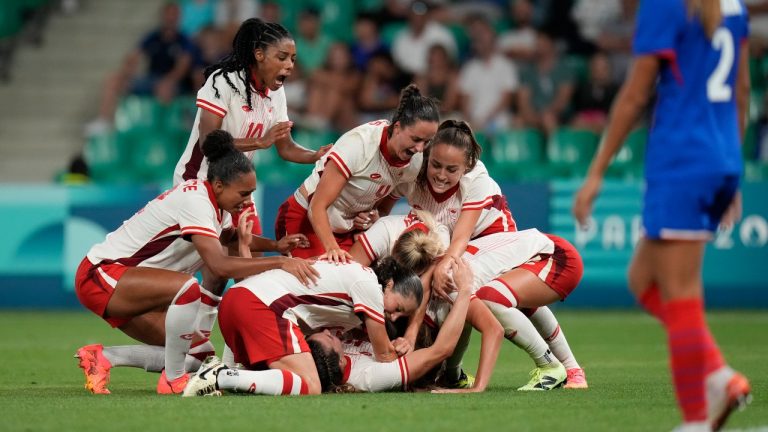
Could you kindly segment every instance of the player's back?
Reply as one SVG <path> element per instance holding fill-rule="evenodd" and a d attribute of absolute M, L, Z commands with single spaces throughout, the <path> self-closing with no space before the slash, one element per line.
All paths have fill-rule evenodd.
<path fill-rule="evenodd" d="M 740 0 L 721 0 L 722 22 L 709 39 L 699 17 L 689 15 L 685 0 L 644 0 L 640 5 L 634 43 L 635 55 L 657 55 L 661 61 L 656 100 L 646 153 L 646 174 L 648 178 L 665 178 L 717 173 L 722 174 L 737 174 L 741 171 L 740 138 L 736 101 L 736 87 L 741 43 L 748 35 L 746 10 Z"/>

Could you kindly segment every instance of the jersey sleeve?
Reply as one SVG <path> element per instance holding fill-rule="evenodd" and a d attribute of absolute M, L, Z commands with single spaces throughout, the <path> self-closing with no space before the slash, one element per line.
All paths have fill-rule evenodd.
<path fill-rule="evenodd" d="M 196 106 L 204 110 L 208 111 L 221 118 L 223 118 L 227 115 L 229 103 L 232 94 L 232 90 L 222 75 L 217 75 L 215 72 L 208 77 L 205 83 L 197 93 Z M 215 83 L 216 89 L 213 88 Z M 216 94 L 218 89 L 218 97 Z"/>
<path fill-rule="evenodd" d="M 402 215 L 390 215 L 379 219 L 367 230 L 358 236 L 358 241 L 360 242 L 368 257 L 372 262 L 384 256 L 390 255 L 393 244 L 392 239 L 398 237 L 405 227 Z M 399 227 L 397 223 L 398 218 L 401 222 Z"/>
<path fill-rule="evenodd" d="M 663 0 L 642 0 L 638 9 L 635 33 L 633 43 L 633 51 L 635 55 L 660 54 L 674 54 L 677 37 L 687 20 L 684 2 Z"/>
<path fill-rule="evenodd" d="M 343 176 L 347 179 L 360 172 L 362 172 L 367 164 L 365 148 L 367 144 L 359 133 L 349 133 L 342 136 L 335 144 L 328 155 L 327 163 L 334 163 L 339 169 Z"/>
<path fill-rule="evenodd" d="M 481 172 L 465 179 L 469 181 L 464 185 L 462 185 L 463 192 L 461 208 L 462 211 L 481 210 L 493 204 L 494 195 L 498 195 L 493 179 L 489 176 L 487 172 Z"/>
<path fill-rule="evenodd" d="M 278 92 L 277 91 L 278 96 L 275 101 L 275 118 L 276 122 L 284 122 L 289 120 L 287 108 L 287 102 L 285 93 L 284 88 L 280 88 Z"/>
<path fill-rule="evenodd" d="M 360 391 L 369 392 L 381 392 L 401 389 L 405 390 L 409 381 L 409 371 L 406 356 L 403 356 L 394 361 L 386 363 L 381 363 L 371 360 L 357 363 L 353 366 L 353 370 L 347 382 Z"/>
<path fill-rule="evenodd" d="M 353 309 L 355 313 L 362 314 L 382 324 L 385 324 L 384 315 L 384 310 L 382 289 L 377 280 L 375 274 L 369 269 L 364 268 L 360 265 L 360 273 L 367 273 L 351 286 L 349 293 L 353 303 Z"/>
<path fill-rule="evenodd" d="M 177 191 L 180 195 L 179 199 L 176 204 L 178 205 L 178 223 L 182 236 L 187 237 L 194 235 L 202 235 L 218 239 L 219 235 L 216 228 L 218 224 L 218 219 L 216 211 L 207 196 L 194 189 L 188 188 Z M 205 186 L 198 184 L 199 189 Z"/>

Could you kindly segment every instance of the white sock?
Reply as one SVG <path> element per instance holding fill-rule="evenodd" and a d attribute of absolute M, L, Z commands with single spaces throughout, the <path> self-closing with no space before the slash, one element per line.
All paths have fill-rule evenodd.
<path fill-rule="evenodd" d="M 471 325 L 466 324 L 462 332 L 451 356 L 446 360 L 445 367 L 445 374 L 448 379 L 453 380 L 458 380 L 462 366 L 463 357 L 469 345 L 471 334 L 473 329 Z"/>
<path fill-rule="evenodd" d="M 131 367 L 142 368 L 148 372 L 161 372 L 165 364 L 165 348 L 160 346 L 140 345 L 130 345 L 128 346 L 120 346 L 104 347 L 103 351 L 103 355 L 109 360 L 113 367 Z M 200 367 L 201 361 L 187 354 L 185 361 L 185 371 L 190 372 L 195 371 Z"/>
<path fill-rule="evenodd" d="M 165 328 L 166 332 L 165 353 L 165 373 L 168 381 L 172 381 L 185 374 L 185 358 L 189 350 L 192 338 L 197 327 L 197 320 L 200 303 L 200 287 L 195 279 L 190 279 L 180 289 L 169 306 L 166 316 Z"/>
<path fill-rule="evenodd" d="M 220 390 L 268 395 L 292 395 L 307 394 L 307 387 L 298 375 L 289 371 L 278 369 L 272 369 L 260 371 L 255 371 L 240 369 L 222 369 L 217 376 L 217 383 Z"/>
<path fill-rule="evenodd" d="M 557 358 L 567 369 L 580 368 L 580 366 L 576 360 L 563 332 L 556 318 L 552 312 L 547 306 L 540 307 L 530 316 L 530 320 L 547 343 L 552 352 Z"/>
<path fill-rule="evenodd" d="M 548 346 L 531 322 L 522 312 L 517 309 L 507 307 L 491 301 L 485 301 L 485 303 L 503 327 L 506 338 L 528 353 L 531 358 L 536 363 L 537 367 L 541 367 L 560 363 L 550 352 Z"/>
<path fill-rule="evenodd" d="M 222 362 L 228 367 L 232 368 L 236 366 L 236 362 L 234 358 L 234 354 L 230 347 L 225 343 L 225 344 L 222 356 Z"/>

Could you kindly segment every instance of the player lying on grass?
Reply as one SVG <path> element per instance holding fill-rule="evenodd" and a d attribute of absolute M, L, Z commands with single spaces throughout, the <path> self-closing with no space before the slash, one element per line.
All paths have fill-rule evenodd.
<path fill-rule="evenodd" d="M 92 247 L 78 268 L 75 282 L 76 294 L 83 305 L 131 337 L 149 346 L 135 353 L 129 349 L 106 350 L 99 344 L 84 346 L 75 353 L 86 376 L 86 388 L 95 394 L 108 394 L 109 370 L 114 365 L 135 362 L 135 357 L 152 357 L 158 367 L 157 356 L 162 352 L 162 373 L 157 386 L 158 393 L 181 393 L 188 379 L 185 370 L 185 360 L 196 335 L 202 336 L 195 349 L 198 353 L 212 352 L 214 347 L 206 339 L 212 327 L 219 298 L 199 285 L 192 275 L 204 265 L 215 274 L 224 277 L 240 278 L 268 270 L 282 268 L 307 283 L 316 278 L 316 272 L 307 261 L 282 256 L 266 258 L 247 258 L 228 256 L 221 247 L 234 237 L 230 217 L 250 203 L 250 193 L 256 188 L 256 178 L 250 161 L 234 147 L 231 136 L 223 131 L 213 131 L 202 146 L 210 162 L 207 180 L 192 180 L 182 183 L 158 196 L 107 237 L 105 241 Z M 255 249 L 288 252 L 300 237 L 278 242 L 251 236 L 249 246 Z"/>
<path fill-rule="evenodd" d="M 315 368 L 323 392 L 350 391 L 376 392 L 405 389 L 451 355 L 463 329 L 472 290 L 472 271 L 463 261 L 453 262 L 452 269 L 458 291 L 451 311 L 446 318 L 442 328 L 434 343 L 429 347 L 412 351 L 390 362 L 377 362 L 374 344 L 364 339 L 347 339 L 343 342 L 335 333 L 326 329 L 308 336 L 306 341 L 311 350 Z M 213 355 L 205 361 L 197 375 L 191 379 L 184 396 L 221 395 L 221 390 L 269 394 L 280 394 L 280 387 L 289 389 L 289 385 L 279 383 L 280 374 L 272 373 L 278 382 L 272 383 L 258 372 L 229 368 Z M 390 257 L 383 262 L 395 262 Z"/>
<path fill-rule="evenodd" d="M 388 362 L 396 359 L 395 349 L 388 338 L 384 319 L 396 319 L 414 312 L 422 300 L 421 281 L 415 273 L 398 264 L 394 259 L 381 260 L 372 270 L 357 263 L 335 264 L 321 260 L 312 265 L 319 275 L 316 284 L 308 287 L 291 274 L 279 270 L 249 277 L 237 283 L 226 292 L 220 305 L 219 325 L 226 344 L 233 352 L 235 361 L 244 365 L 245 370 L 231 370 L 218 377 L 218 389 L 263 394 L 320 394 L 321 381 L 299 324 L 310 330 L 330 328 L 345 331 L 364 328 L 371 342 L 375 360 Z M 191 380 L 184 392 L 185 397 L 210 392 L 210 363 L 206 363 Z"/>
<path fill-rule="evenodd" d="M 564 362 L 575 363 L 569 346 L 550 310 L 544 306 L 533 310 L 534 314 L 548 316 L 549 326 L 539 326 L 539 332 L 514 306 L 510 297 L 529 307 L 536 305 L 537 296 L 520 296 L 516 298 L 503 282 L 522 273 L 528 273 L 548 264 L 557 272 L 567 259 L 581 261 L 574 249 L 564 249 L 556 254 L 558 237 L 544 235 L 534 229 L 520 232 L 497 233 L 470 241 L 463 256 L 473 269 L 475 293 L 491 311 L 501 325 L 507 338 L 528 352 L 536 364 L 531 380 L 520 390 L 547 390 L 559 386 L 566 378 L 567 374 L 557 356 L 562 356 Z M 447 243 L 446 227 L 435 223 L 430 214 L 421 210 L 409 215 L 383 217 L 361 236 L 350 251 L 355 259 L 365 264 L 391 253 L 396 260 L 418 271 L 423 271 L 441 255 Z M 566 266 L 566 271 L 556 283 L 551 282 L 562 294 L 563 299 L 577 285 L 581 274 Z M 533 279 L 514 286 L 542 295 L 547 301 L 553 289 L 535 275 Z M 454 380 L 461 374 L 460 361 L 468 340 L 459 343 L 455 355 L 448 363 L 446 373 Z M 448 303 L 433 298 L 428 322 L 433 324 L 438 312 L 444 314 Z M 415 341 L 414 320 L 419 318 L 416 313 L 404 337 L 412 345 Z M 470 319 L 473 311 L 481 309 L 481 303 L 470 305 Z M 547 339 L 557 355 L 552 356 L 543 337 Z M 478 371 L 479 376 L 485 375 L 482 361 Z M 549 264 L 550 260 L 557 260 L 557 264 Z"/>

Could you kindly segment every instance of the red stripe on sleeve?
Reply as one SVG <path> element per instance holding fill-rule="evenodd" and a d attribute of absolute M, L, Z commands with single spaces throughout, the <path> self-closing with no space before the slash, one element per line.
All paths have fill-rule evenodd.
<path fill-rule="evenodd" d="M 363 313 L 368 316 L 375 321 L 384 324 L 385 322 L 383 315 L 367 306 L 362 304 L 355 304 L 354 308 L 354 312 L 359 313 Z"/>
<path fill-rule="evenodd" d="M 212 113 L 222 118 L 226 116 L 227 110 L 212 103 L 202 99 L 197 99 L 196 104 L 199 108 L 203 109 Z"/>
<path fill-rule="evenodd" d="M 351 178 L 351 171 L 345 163 L 337 153 L 331 153 L 328 158 L 333 161 L 338 167 L 346 179 Z"/>
<path fill-rule="evenodd" d="M 366 254 L 371 261 L 372 262 L 376 260 L 376 255 L 373 250 L 369 242 L 365 233 L 362 233 L 358 238 Z"/>

